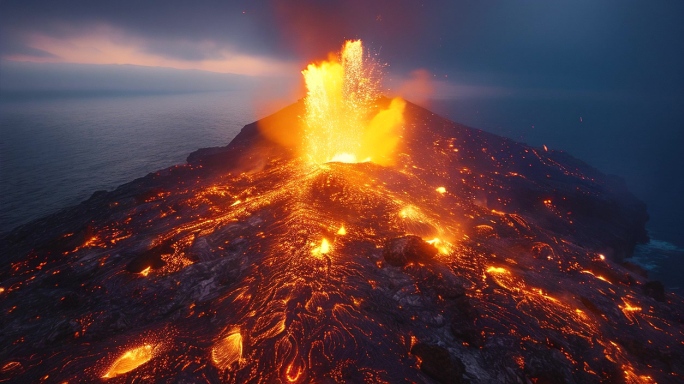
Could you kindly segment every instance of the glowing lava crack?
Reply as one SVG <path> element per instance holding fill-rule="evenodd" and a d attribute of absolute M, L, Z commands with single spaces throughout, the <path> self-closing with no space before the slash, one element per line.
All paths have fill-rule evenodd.
<path fill-rule="evenodd" d="M 355 139 L 348 143 L 311 128 L 320 123 L 345 129 L 329 108 L 347 116 L 349 105 L 319 106 L 309 98 L 246 127 L 227 147 L 204 149 L 192 154 L 185 165 L 168 168 L 108 192 L 97 193 L 81 204 L 17 229 L 1 238 L 0 301 L 0 382 L 355 382 L 437 382 L 638 383 L 683 381 L 684 369 L 684 302 L 621 263 L 637 242 L 645 239 L 646 208 L 618 182 L 564 153 L 537 149 L 450 122 L 408 102 L 372 96 L 356 98 L 364 113 L 350 124 Z M 307 84 L 341 71 L 343 79 L 371 79 L 353 51 L 307 69 Z M 349 94 L 362 95 L 367 80 L 331 85 L 324 79 L 309 91 L 344 95 L 319 99 L 347 103 Z M 373 137 L 394 138 L 390 150 L 373 154 L 358 143 Z M 288 143 L 283 131 L 305 140 Z M 390 124 L 372 123 L 385 113 Z M 371 162 L 340 163 L 338 157 Z M 360 44 L 348 43 L 346 50 L 361 50 Z"/>

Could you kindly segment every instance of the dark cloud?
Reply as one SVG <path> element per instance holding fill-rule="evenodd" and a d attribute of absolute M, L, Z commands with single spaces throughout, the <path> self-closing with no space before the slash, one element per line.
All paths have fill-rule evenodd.
<path fill-rule="evenodd" d="M 276 52 L 275 45 L 270 37 L 277 35 L 273 22 L 261 23 L 264 19 L 268 20 L 267 12 L 255 8 L 246 1 L 199 1 L 195 2 L 179 1 L 137 1 L 125 0 L 110 2 L 71 0 L 45 1 L 34 0 L 19 1 L 8 0 L 1 3 L 0 22 L 2 33 L 10 33 L 16 36 L 38 32 L 57 37 L 65 37 L 86 33 L 89 29 L 102 24 L 121 29 L 130 35 L 163 42 L 182 41 L 192 42 L 213 41 L 219 44 L 231 44 L 248 53 L 269 53 Z"/>
<path fill-rule="evenodd" d="M 5 0 L 0 5 L 0 33 L 11 41 L 2 44 L 2 54 L 18 52 L 24 37 L 35 32 L 57 37 L 67 37 L 86 33 L 96 25 L 107 25 L 124 31 L 127 35 L 144 39 L 147 52 L 187 60 L 216 59 L 228 48 L 241 53 L 305 62 L 338 48 L 344 39 L 361 38 L 395 71 L 406 73 L 417 68 L 425 68 L 438 75 L 458 79 L 461 74 L 469 74 L 467 81 L 484 73 L 490 82 L 503 80 L 513 86 L 524 83 L 529 87 L 624 89 L 648 92 L 678 92 L 684 83 L 684 39 L 684 2 L 673 0 L 650 2 L 627 0 L 586 0 L 539 2 L 525 1 L 491 2 L 438 0 L 427 2 L 413 0 L 333 1 L 302 0 L 241 1 L 120 0 L 115 2 L 75 0 Z M 23 45 L 23 52 L 29 55 L 30 47 Z"/>
<path fill-rule="evenodd" d="M 0 49 L 4 54 L 9 55 L 19 55 L 30 58 L 42 59 L 45 58 L 58 58 L 58 56 L 46 51 L 28 46 L 19 42 L 9 41 L 5 42 L 0 40 Z"/>
<path fill-rule="evenodd" d="M 219 91 L 240 89 L 245 90 L 253 88 L 257 80 L 247 76 L 165 68 L 157 68 L 129 65 L 97 65 L 62 63 L 27 63 L 2 61 L 0 65 L 4 74 L 0 80 L 0 92 L 10 94 L 26 94 L 44 92 L 48 94 L 67 91 L 80 92 L 176 92 Z"/>
<path fill-rule="evenodd" d="M 225 57 L 224 51 L 229 46 L 211 41 L 200 42 L 184 40 L 175 41 L 163 40 L 153 40 L 146 43 L 144 47 L 145 52 L 156 54 L 167 57 L 190 61 L 215 60 L 219 60 Z"/>

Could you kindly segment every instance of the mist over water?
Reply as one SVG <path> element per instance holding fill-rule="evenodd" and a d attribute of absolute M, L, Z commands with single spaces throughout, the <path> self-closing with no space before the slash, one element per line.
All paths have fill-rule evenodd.
<path fill-rule="evenodd" d="M 25 96 L 17 100 L 4 98 L 0 104 L 0 228 L 2 232 L 84 200 L 97 190 L 111 190 L 122 184 L 160 169 L 184 162 L 188 154 L 201 147 L 226 145 L 244 125 L 256 120 L 251 98 L 242 91 L 174 94 L 140 95 L 88 95 L 84 97 L 57 94 Z"/>

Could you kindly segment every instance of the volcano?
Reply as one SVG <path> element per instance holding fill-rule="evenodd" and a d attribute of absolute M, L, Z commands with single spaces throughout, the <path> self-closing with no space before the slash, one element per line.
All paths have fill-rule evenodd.
<path fill-rule="evenodd" d="M 227 147 L 201 149 L 189 155 L 187 163 L 153 173 L 111 191 L 99 191 L 81 204 L 15 229 L 1 239 L 0 295 L 0 382 L 226 382 L 517 383 L 682 382 L 684 373 L 684 302 L 625 261 L 637 243 L 645 241 L 646 206 L 630 194 L 619 178 L 607 176 L 563 152 L 538 149 L 449 121 L 406 101 L 402 133 L 393 165 L 332 162 L 313 164 L 262 133 L 259 126 L 276 126 L 297 138 L 298 120 L 306 111 L 301 101 L 246 127 Z M 377 108 L 388 107 L 390 99 L 379 99 Z"/>

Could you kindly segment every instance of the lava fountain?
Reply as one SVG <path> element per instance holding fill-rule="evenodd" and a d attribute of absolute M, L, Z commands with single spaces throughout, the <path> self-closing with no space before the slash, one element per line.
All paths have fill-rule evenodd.
<path fill-rule="evenodd" d="M 388 107 L 379 111 L 377 104 L 380 94 L 380 67 L 369 56 L 365 56 L 361 40 L 346 42 L 338 55 L 331 54 L 328 60 L 317 64 L 311 64 L 303 71 L 307 92 L 305 100 L 306 113 L 303 120 L 304 140 L 304 152 L 310 161 L 316 163 L 335 162 L 354 163 L 371 161 L 383 165 L 390 165 L 393 161 L 392 154 L 399 140 L 405 102 L 400 98 L 393 99 Z"/>

